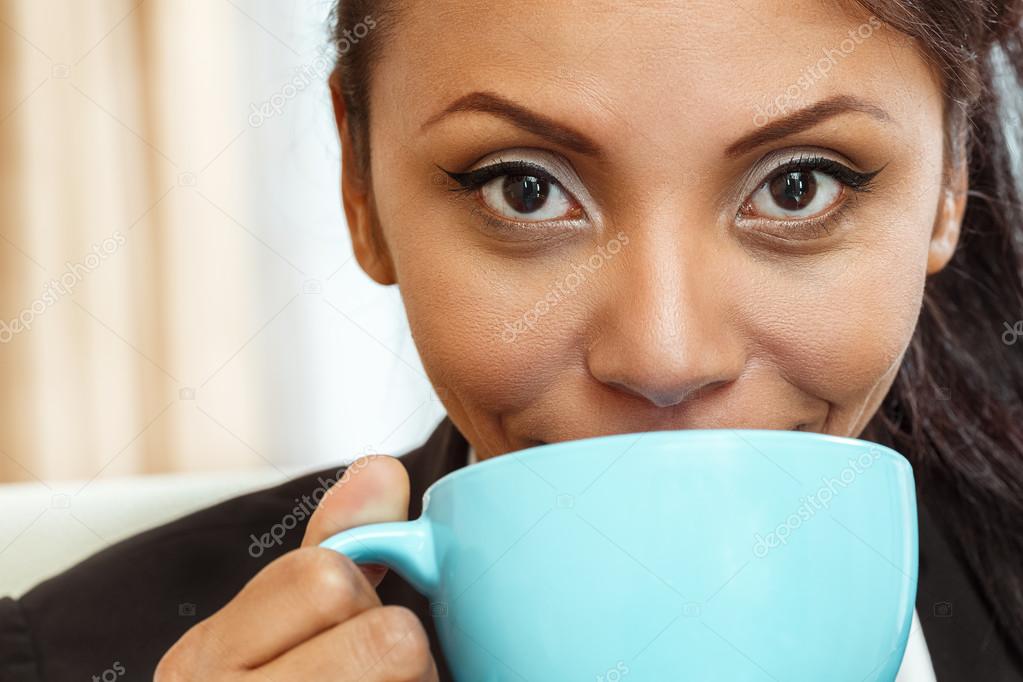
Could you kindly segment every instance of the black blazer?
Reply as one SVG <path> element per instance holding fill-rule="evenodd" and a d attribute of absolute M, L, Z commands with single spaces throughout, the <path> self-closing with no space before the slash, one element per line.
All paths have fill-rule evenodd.
<path fill-rule="evenodd" d="M 58 682 L 89 679 L 110 670 L 109 679 L 150 680 L 160 657 L 185 631 L 226 604 L 254 574 L 277 557 L 300 546 L 302 527 L 291 529 L 280 546 L 249 552 L 253 541 L 292 512 L 298 499 L 318 488 L 320 477 L 337 479 L 336 469 L 305 475 L 278 486 L 235 498 L 133 537 L 104 550 L 59 575 L 39 584 L 19 599 L 0 598 L 0 682 Z M 920 499 L 920 537 L 921 557 L 917 608 L 939 682 L 1006 682 L 1023 680 L 1023 667 L 995 626 L 973 579 L 954 555 Z M 411 489 L 410 519 L 420 516 L 423 493 L 432 482 L 467 463 L 468 443 L 446 417 L 422 446 L 400 457 L 410 473 Z M 383 604 L 403 604 L 416 612 L 426 627 L 442 680 L 450 680 L 426 601 L 392 570 L 378 588 Z"/>

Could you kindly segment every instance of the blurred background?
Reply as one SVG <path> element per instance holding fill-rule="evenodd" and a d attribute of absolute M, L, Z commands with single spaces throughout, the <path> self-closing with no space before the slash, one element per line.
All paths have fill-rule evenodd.
<path fill-rule="evenodd" d="M 374 285 L 353 259 L 339 197 L 339 153 L 326 82 L 333 60 L 329 37 L 330 2 L 322 0 L 0 0 L 0 428 L 0 483 L 24 482 L 51 501 L 49 508 L 76 510 L 75 498 L 103 480 L 142 474 L 254 471 L 269 482 L 346 462 L 370 450 L 398 454 L 422 442 L 443 414 L 409 336 L 397 288 Z M 22 520 L 3 519 L 0 550 L 37 514 L 30 509 Z"/>

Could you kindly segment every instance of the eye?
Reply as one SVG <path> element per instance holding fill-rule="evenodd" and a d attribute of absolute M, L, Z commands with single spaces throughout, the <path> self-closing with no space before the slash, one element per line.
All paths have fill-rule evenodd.
<path fill-rule="evenodd" d="M 573 201 L 560 185 L 542 176 L 528 175 L 508 175 L 493 179 L 480 188 L 480 195 L 484 204 L 494 212 L 509 219 L 522 221 L 531 220 L 542 221 L 562 219 L 568 216 L 573 207 Z"/>
<path fill-rule="evenodd" d="M 749 202 L 750 207 L 760 216 L 778 220 L 802 219 L 815 217 L 828 211 L 843 196 L 845 189 L 836 179 L 821 172 L 795 170 L 776 175 L 755 192 Z"/>
<path fill-rule="evenodd" d="M 512 222 L 543 222 L 575 220 L 583 216 L 582 207 L 551 173 L 539 165 L 522 161 L 497 163 L 464 173 L 444 172 L 461 186 L 454 191 L 478 194 L 480 202 L 492 213 L 502 219 Z"/>
<path fill-rule="evenodd" d="M 808 158 L 802 157 L 789 161 L 757 188 L 740 209 L 741 218 L 760 218 L 780 222 L 795 222 L 811 220 L 828 213 L 845 198 L 849 190 L 863 192 L 869 190 L 871 182 L 880 169 L 869 173 L 860 173 L 834 160 L 818 156 Z"/>

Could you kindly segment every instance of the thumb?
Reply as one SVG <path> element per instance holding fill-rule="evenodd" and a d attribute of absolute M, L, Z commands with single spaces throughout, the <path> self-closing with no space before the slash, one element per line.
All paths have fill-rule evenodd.
<path fill-rule="evenodd" d="M 331 487 L 323 497 L 307 524 L 302 543 L 303 547 L 317 545 L 338 532 L 358 526 L 372 523 L 408 520 L 410 485 L 408 474 L 404 466 L 397 458 L 386 455 L 369 455 L 355 460 L 346 469 L 340 480 Z M 362 564 L 360 568 L 374 587 L 378 586 L 386 574 L 387 568 L 376 564 Z"/>

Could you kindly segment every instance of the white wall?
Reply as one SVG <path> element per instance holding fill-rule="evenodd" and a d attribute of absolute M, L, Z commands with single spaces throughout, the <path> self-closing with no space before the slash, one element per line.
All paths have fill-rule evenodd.
<path fill-rule="evenodd" d="M 420 443 L 444 412 L 424 373 L 409 333 L 397 287 L 379 287 L 362 273 L 352 254 L 339 197 L 339 152 L 326 79 L 327 74 L 323 51 L 329 44 L 327 20 L 330 4 L 321 0 L 239 3 L 257 29 L 249 34 L 242 78 L 249 79 L 250 103 L 243 115 L 253 124 L 243 136 L 253 155 L 251 230 L 269 246 L 264 254 L 268 267 L 279 267 L 282 260 L 291 261 L 289 284 L 259 278 L 257 299 L 274 302 L 262 311 L 267 317 L 280 311 L 279 301 L 290 294 L 293 277 L 301 276 L 305 291 L 265 328 L 244 365 L 264 375 L 263 406 L 270 428 L 264 444 L 274 460 L 289 466 L 325 466 L 369 449 L 397 454 Z M 253 113 L 252 102 L 261 104 L 275 98 L 280 114 L 267 119 Z M 285 87 L 297 77 L 295 90 Z"/>

